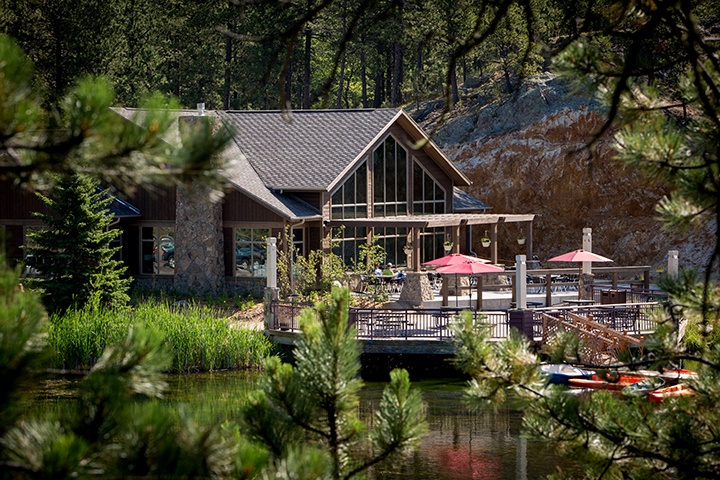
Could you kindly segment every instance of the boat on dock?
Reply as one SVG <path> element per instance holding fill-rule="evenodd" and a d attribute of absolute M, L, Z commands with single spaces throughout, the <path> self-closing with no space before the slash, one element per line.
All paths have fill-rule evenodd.
<path fill-rule="evenodd" d="M 567 384 L 570 379 L 589 378 L 596 373 L 594 371 L 582 369 L 568 364 L 542 364 L 540 368 L 544 376 L 548 377 L 548 383 L 555 384 Z"/>
<path fill-rule="evenodd" d="M 645 379 L 646 377 L 631 375 L 620 375 L 615 378 L 604 379 L 597 375 L 593 375 L 590 379 L 582 378 L 574 378 L 569 380 L 568 383 L 572 388 L 585 388 L 611 390 L 617 391 L 622 390 L 628 385 L 639 382 Z"/>
<path fill-rule="evenodd" d="M 694 395 L 694 391 L 686 384 L 682 383 L 657 390 L 648 394 L 648 398 L 651 402 L 658 403 L 662 402 L 666 398 L 683 396 L 690 395 Z"/>

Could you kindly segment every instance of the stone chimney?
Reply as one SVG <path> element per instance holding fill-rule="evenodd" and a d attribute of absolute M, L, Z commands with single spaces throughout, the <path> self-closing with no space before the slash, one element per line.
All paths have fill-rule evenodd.
<path fill-rule="evenodd" d="M 205 186 L 194 183 L 178 186 L 176 194 L 175 261 L 174 289 L 185 292 L 191 289 L 200 294 L 208 293 L 215 294 L 225 290 L 224 252 L 222 222 L 222 200 L 212 200 L 208 190 Z M 207 117 L 203 107 L 198 116 L 180 116 L 179 121 L 181 128 L 190 127 L 198 122 L 206 121 Z"/>

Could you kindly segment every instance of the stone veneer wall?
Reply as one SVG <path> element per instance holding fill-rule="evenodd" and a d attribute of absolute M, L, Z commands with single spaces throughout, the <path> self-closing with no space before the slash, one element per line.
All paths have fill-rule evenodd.
<path fill-rule="evenodd" d="M 174 284 L 176 290 L 185 292 L 191 289 L 200 294 L 207 293 L 215 294 L 225 290 L 223 234 L 222 227 L 222 203 L 211 200 L 203 187 L 195 185 L 177 187 L 175 242 L 175 256 L 176 268 Z"/>

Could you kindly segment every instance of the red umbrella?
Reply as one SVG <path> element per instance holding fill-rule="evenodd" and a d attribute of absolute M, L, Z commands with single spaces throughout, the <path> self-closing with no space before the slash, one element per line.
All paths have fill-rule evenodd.
<path fill-rule="evenodd" d="M 485 259 L 479 258 L 457 253 L 453 253 L 446 256 L 423 263 L 421 265 L 428 266 L 441 266 L 452 265 L 465 262 L 490 263 L 490 261 Z"/>
<path fill-rule="evenodd" d="M 436 271 L 440 273 L 471 274 L 477 274 L 504 271 L 504 268 L 476 261 L 464 261 L 464 262 L 446 266 L 437 269 Z"/>
<path fill-rule="evenodd" d="M 584 250 L 583 249 L 579 249 L 547 260 L 548 261 L 556 261 L 579 262 L 613 262 L 613 260 Z"/>

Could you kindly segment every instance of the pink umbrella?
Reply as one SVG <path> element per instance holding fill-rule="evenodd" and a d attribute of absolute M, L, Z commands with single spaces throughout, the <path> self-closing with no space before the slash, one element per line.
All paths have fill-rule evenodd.
<path fill-rule="evenodd" d="M 547 260 L 548 261 L 556 261 L 579 262 L 613 262 L 613 260 L 584 250 L 583 249 L 579 249 Z"/>
<path fill-rule="evenodd" d="M 470 274 L 477 274 L 504 271 L 503 267 L 498 267 L 493 265 L 475 261 L 464 261 L 464 262 L 446 266 L 437 269 L 436 271 L 440 273 Z"/>
<path fill-rule="evenodd" d="M 421 264 L 427 266 L 441 266 L 452 265 L 465 262 L 490 263 L 490 261 L 482 258 L 465 255 L 457 253 L 453 253 L 443 257 L 441 257 Z"/>
<path fill-rule="evenodd" d="M 468 275 L 504 271 L 504 268 L 476 261 L 469 261 L 468 260 L 458 263 L 438 268 L 436 272 L 444 274 L 456 274 L 456 288 L 457 286 L 457 274 L 463 274 Z M 458 300 L 456 295 L 456 306 Z"/>

